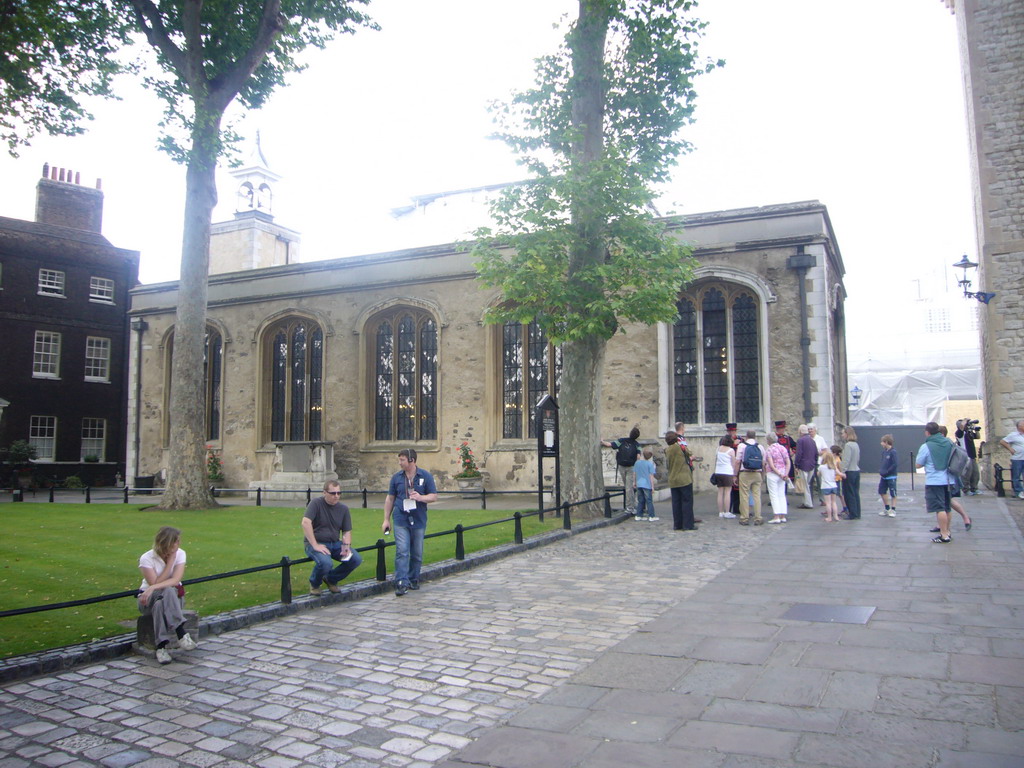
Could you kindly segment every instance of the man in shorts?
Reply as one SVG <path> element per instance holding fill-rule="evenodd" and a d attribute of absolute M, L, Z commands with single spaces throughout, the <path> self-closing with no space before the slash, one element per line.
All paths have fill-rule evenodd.
<path fill-rule="evenodd" d="M 925 496 L 927 511 L 936 513 L 939 535 L 931 540 L 935 543 L 950 543 L 952 539 L 950 531 L 951 496 L 950 487 L 951 481 L 947 470 L 952 449 L 952 443 L 941 435 L 939 424 L 930 421 L 925 427 L 926 440 L 919 450 L 916 457 L 916 466 L 925 470 L 926 479 Z"/>

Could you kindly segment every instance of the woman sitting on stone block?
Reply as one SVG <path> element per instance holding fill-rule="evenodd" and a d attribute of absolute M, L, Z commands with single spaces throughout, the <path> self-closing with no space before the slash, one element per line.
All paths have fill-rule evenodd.
<path fill-rule="evenodd" d="M 160 664 L 167 664 L 173 661 L 167 647 L 175 638 L 179 649 L 188 651 L 196 648 L 196 643 L 185 630 L 185 618 L 183 614 L 183 602 L 184 590 L 181 583 L 186 563 L 186 553 L 180 546 L 181 530 L 165 525 L 157 532 L 153 548 L 142 555 L 139 560 L 139 568 L 143 575 L 138 602 L 140 612 L 153 618 L 156 657 Z"/>

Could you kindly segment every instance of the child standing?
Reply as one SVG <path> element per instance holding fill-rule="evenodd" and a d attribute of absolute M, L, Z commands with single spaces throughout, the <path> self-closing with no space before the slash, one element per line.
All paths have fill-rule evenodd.
<path fill-rule="evenodd" d="M 892 434 L 886 434 L 881 439 L 882 455 L 880 465 L 880 479 L 878 490 L 884 509 L 877 513 L 881 516 L 896 517 L 897 482 L 898 470 L 898 458 L 894 446 L 894 440 Z"/>
<path fill-rule="evenodd" d="M 819 469 L 821 476 L 821 491 L 825 504 L 825 520 L 831 522 L 839 522 L 838 483 L 843 478 L 840 462 L 836 454 L 841 452 L 837 445 L 833 449 L 825 452 Z"/>
<path fill-rule="evenodd" d="M 656 483 L 656 467 L 652 460 L 653 452 L 649 447 L 644 447 L 643 452 L 643 458 L 634 464 L 634 488 L 636 492 L 637 504 L 636 520 L 655 521 L 660 519 L 654 514 L 653 499 L 653 489 Z"/>

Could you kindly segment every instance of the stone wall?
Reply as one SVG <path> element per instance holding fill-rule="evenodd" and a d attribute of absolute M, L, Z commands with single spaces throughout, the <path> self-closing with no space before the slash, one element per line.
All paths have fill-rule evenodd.
<path fill-rule="evenodd" d="M 536 443 L 533 439 L 507 440 L 501 437 L 501 328 L 484 324 L 484 312 L 498 294 L 479 285 L 470 257 L 448 245 L 372 256 L 288 266 L 210 277 L 208 321 L 224 339 L 222 437 L 211 446 L 221 451 L 227 487 L 242 488 L 270 476 L 274 449 L 262 444 L 260 420 L 265 349 L 260 345 L 264 329 L 277 318 L 294 313 L 315 320 L 324 331 L 324 438 L 336 441 L 335 457 L 342 481 L 380 491 L 397 467 L 396 452 L 407 443 L 373 440 L 373 355 L 364 329 L 376 312 L 395 304 L 410 304 L 429 311 L 438 325 L 438 439 L 415 442 L 420 465 L 434 473 L 440 488 L 453 489 L 460 443 L 468 440 L 487 479 L 489 490 L 536 488 Z M 775 419 L 787 419 L 794 427 L 802 421 L 803 377 L 801 369 L 798 272 L 785 266 L 799 244 L 815 249 L 820 258 L 809 283 L 841 285 L 842 266 L 824 207 L 816 202 L 742 211 L 727 221 L 687 217 L 678 236 L 693 242 L 700 265 L 696 280 L 733 281 L 758 297 L 761 315 L 762 414 L 757 423 L 740 425 L 764 433 Z M 601 434 L 616 439 L 638 425 L 643 439 L 663 454 L 661 436 L 672 424 L 670 373 L 672 365 L 671 332 L 666 326 L 628 325 L 608 343 L 602 395 Z M 150 324 L 143 341 L 140 474 L 156 474 L 166 465 L 168 340 L 174 327 L 175 284 L 139 288 L 133 295 L 133 310 Z M 844 340 L 829 339 L 827 289 L 810 290 L 812 343 L 819 353 L 812 363 L 823 432 L 830 424 L 834 369 L 831 349 Z M 687 437 L 699 457 L 698 485 L 708 482 L 723 423 L 688 426 Z M 616 482 L 612 450 L 603 449 L 607 482 Z M 554 460 L 545 461 L 545 476 L 553 472 Z"/>
<path fill-rule="evenodd" d="M 985 419 L 990 428 L 985 438 L 993 450 L 996 441 L 1013 430 L 1015 420 L 1024 417 L 1024 399 L 1021 394 L 1024 377 L 1024 141 L 1024 4 L 1017 0 L 956 0 L 951 3 L 957 18 L 971 146 L 976 223 L 980 266 L 976 290 L 994 291 L 998 295 L 981 311 L 982 363 L 985 397 Z M 1007 464 L 1008 457 L 998 448 L 984 460 L 983 477 L 990 485 L 992 460 Z"/>

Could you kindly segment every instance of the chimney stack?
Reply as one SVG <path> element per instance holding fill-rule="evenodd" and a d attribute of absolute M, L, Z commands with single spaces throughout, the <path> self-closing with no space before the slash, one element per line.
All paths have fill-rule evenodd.
<path fill-rule="evenodd" d="M 35 218 L 37 222 L 97 233 L 101 233 L 103 201 L 100 180 L 97 180 L 96 190 L 80 185 L 80 173 L 68 169 L 52 167 L 45 163 L 42 170 L 42 176 L 37 185 L 37 196 Z"/>

